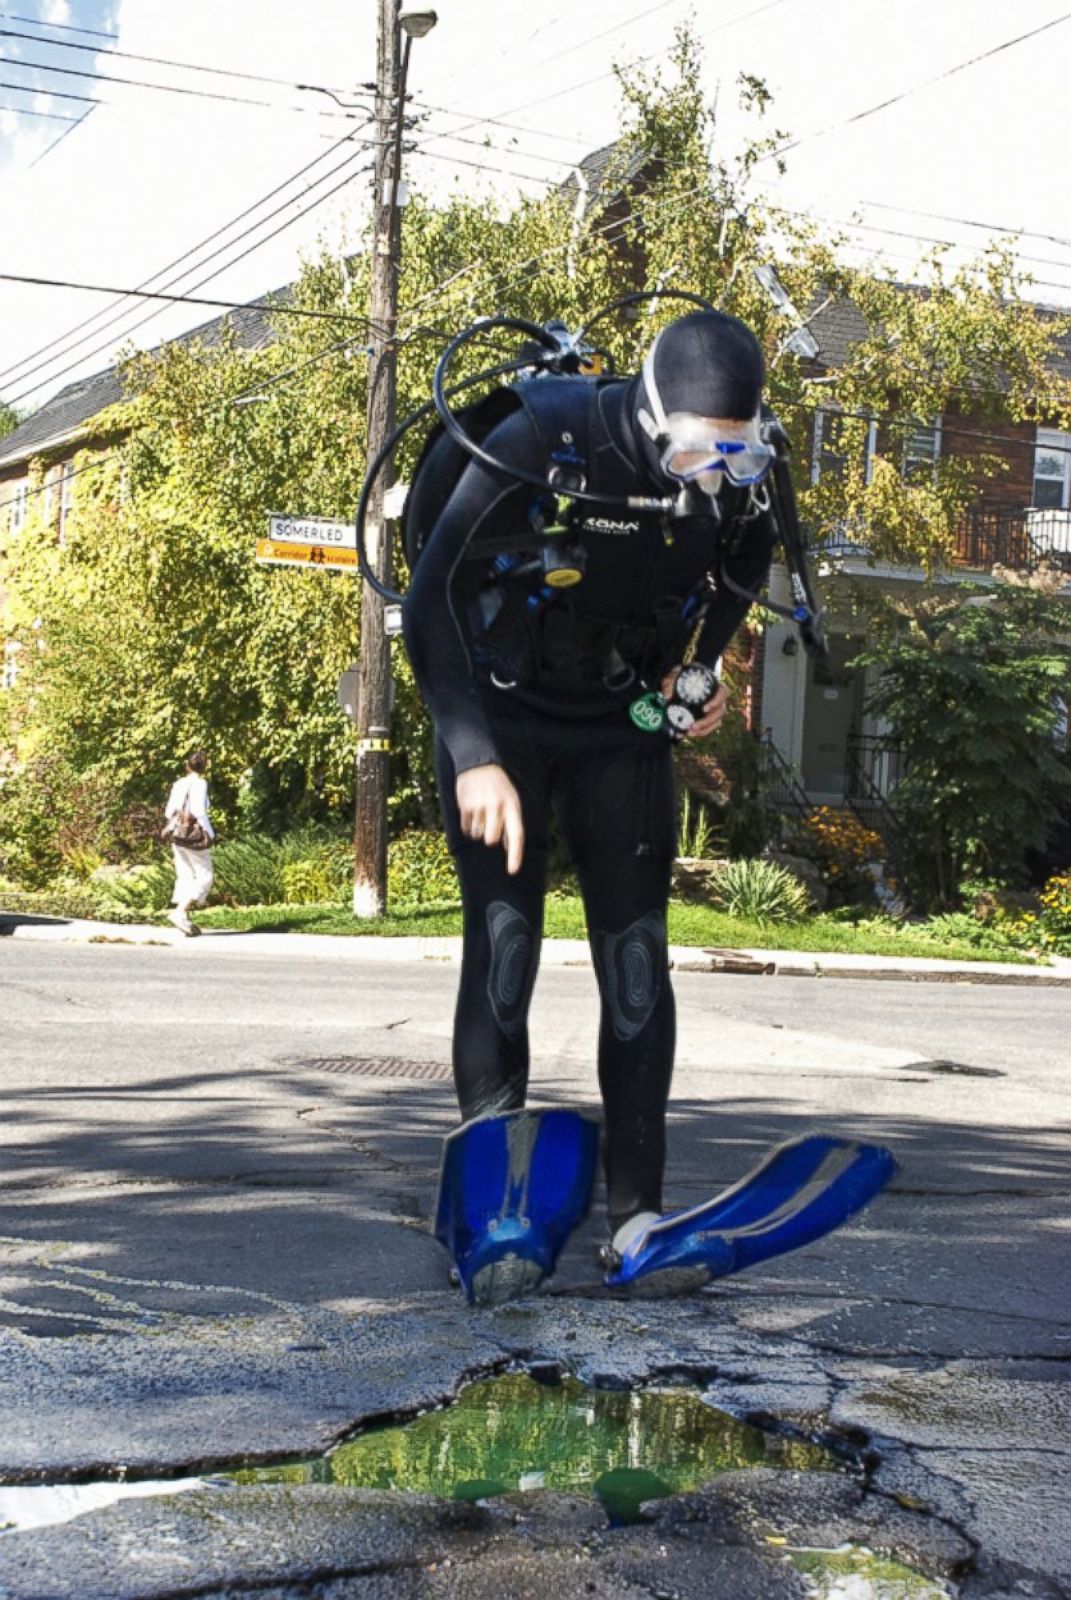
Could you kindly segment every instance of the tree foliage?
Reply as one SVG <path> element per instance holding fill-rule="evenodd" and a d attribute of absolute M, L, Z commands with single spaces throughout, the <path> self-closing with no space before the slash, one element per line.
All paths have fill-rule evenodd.
<path fill-rule="evenodd" d="M 7 403 L 0 396 L 0 438 L 4 437 L 15 429 L 19 424 L 19 417 L 15 408 Z"/>
<path fill-rule="evenodd" d="M 1071 606 L 1029 589 L 1004 584 L 995 590 L 941 597 L 917 608 L 896 634 L 856 663 L 881 666 L 882 676 L 870 702 L 870 711 L 887 719 L 905 747 L 906 770 L 893 799 L 906 824 L 912 899 L 918 904 L 956 905 L 962 880 L 981 877 L 1014 886 L 1022 881 L 1026 855 L 1043 847 L 1049 829 L 1071 797 L 1071 772 L 1066 753 L 1066 701 L 1071 653 Z"/>
<path fill-rule="evenodd" d="M 158 800 L 185 750 L 200 745 L 212 752 L 214 797 L 227 825 L 286 827 L 296 820 L 345 816 L 353 788 L 353 733 L 336 706 L 336 681 L 360 647 L 360 588 L 349 575 L 256 567 L 252 550 L 270 512 L 350 518 L 365 468 L 367 255 L 361 242 L 347 255 L 323 248 L 273 315 L 274 343 L 250 352 L 226 337 L 211 346 L 177 342 L 125 363 L 126 398 L 93 431 L 110 439 L 107 455 L 79 454 L 74 506 L 62 547 L 43 518 L 41 496 L 9 551 L 7 635 L 22 645 L 17 687 L 0 698 L 0 744 L 15 748 L 24 772 L 47 755 L 53 787 L 60 770 L 109 799 L 112 821 L 98 830 L 101 850 L 116 852 L 131 831 L 121 819 Z M 767 351 L 772 399 L 797 439 L 801 462 L 815 404 L 886 417 L 884 438 L 944 406 L 964 385 L 981 384 L 994 416 L 1026 415 L 1058 327 L 1021 302 L 1003 257 L 946 280 L 937 259 L 925 295 L 846 271 L 814 228 L 760 200 L 752 177 L 776 156 L 784 135 L 768 128 L 769 94 L 760 80 L 743 76 L 738 87 L 752 116 L 753 135 L 732 157 L 717 150 L 718 121 L 702 94 L 698 45 L 683 31 L 664 70 L 622 69 L 620 133 L 595 191 L 585 199 L 571 186 L 507 205 L 468 195 L 435 205 L 417 195 L 405 210 L 398 362 L 399 414 L 425 402 L 443 342 L 476 315 L 505 312 L 581 325 L 599 305 L 632 288 L 669 287 L 697 291 L 752 324 Z M 941 470 L 935 483 L 905 484 L 893 464 L 864 481 L 853 469 L 813 490 L 800 470 L 804 511 L 823 528 L 866 517 L 880 548 L 934 564 L 947 547 L 953 509 L 976 491 L 974 478 Z M 818 380 L 785 345 L 791 327 L 757 283 L 754 266 L 772 261 L 796 304 L 809 310 L 847 296 L 860 305 L 869 331 L 840 371 Z M 395 829 L 429 819 L 433 803 L 429 723 L 399 650 L 391 804 Z M 670 301 L 601 321 L 596 334 L 623 372 L 633 371 L 655 331 L 681 309 Z M 457 365 L 459 377 L 513 353 L 496 337 L 476 342 Z M 418 429 L 399 450 L 398 475 L 408 476 L 421 443 Z"/>

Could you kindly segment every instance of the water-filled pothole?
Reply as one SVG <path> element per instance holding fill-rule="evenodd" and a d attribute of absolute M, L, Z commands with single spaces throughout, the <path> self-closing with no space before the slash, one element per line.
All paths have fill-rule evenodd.
<path fill-rule="evenodd" d="M 759 1430 L 715 1409 L 694 1389 L 670 1388 L 628 1391 L 590 1389 L 570 1377 L 545 1382 L 514 1372 L 470 1385 L 449 1407 L 422 1415 L 407 1424 L 376 1427 L 318 1457 L 171 1481 L 22 1486 L 0 1491 L 0 1532 L 12 1533 L 68 1521 L 132 1496 L 166 1496 L 214 1487 L 225 1496 L 228 1484 L 329 1485 L 402 1491 L 466 1500 L 485 1499 L 517 1491 L 572 1491 L 596 1495 L 613 1524 L 636 1522 L 642 1502 L 698 1488 L 724 1471 L 764 1467 L 799 1473 L 844 1471 L 844 1463 L 809 1441 Z M 773 1535 L 767 1537 L 801 1573 L 813 1600 L 942 1600 L 954 1591 L 909 1568 L 851 1546 L 838 1551 L 797 1549 Z"/>
<path fill-rule="evenodd" d="M 313 1459 L 231 1473 L 240 1482 L 314 1483 L 397 1490 L 472 1500 L 534 1489 L 593 1492 L 616 1521 L 632 1520 L 641 1502 L 694 1488 L 725 1470 L 762 1466 L 809 1472 L 835 1470 L 839 1465 L 829 1453 L 803 1440 L 766 1433 L 710 1407 L 694 1389 L 627 1391 L 590 1389 L 570 1377 L 549 1385 L 515 1372 L 472 1384 L 448 1408 L 426 1414 L 407 1424 L 376 1429 Z"/>

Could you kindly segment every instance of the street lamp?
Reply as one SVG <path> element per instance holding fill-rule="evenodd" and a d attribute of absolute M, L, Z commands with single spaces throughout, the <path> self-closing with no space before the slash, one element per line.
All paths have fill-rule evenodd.
<path fill-rule="evenodd" d="M 399 17 L 399 24 L 409 38 L 422 38 L 433 29 L 437 22 L 437 13 L 431 9 L 410 9 L 401 13 Z"/>
<path fill-rule="evenodd" d="M 396 331 L 401 240 L 399 197 L 408 64 L 413 39 L 425 36 L 437 23 L 433 9 L 401 8 L 400 0 L 379 0 L 378 59 L 376 93 L 375 207 L 369 303 L 371 350 L 366 438 L 367 461 L 374 460 L 395 426 Z M 364 919 L 382 916 L 386 909 L 387 817 L 390 741 L 390 648 L 382 598 L 366 582 L 362 595 L 356 767 L 354 914 Z M 381 580 L 389 586 L 391 567 L 390 534 L 384 498 L 392 474 L 381 472 L 368 501 L 368 525 L 375 530 L 372 560 Z"/>

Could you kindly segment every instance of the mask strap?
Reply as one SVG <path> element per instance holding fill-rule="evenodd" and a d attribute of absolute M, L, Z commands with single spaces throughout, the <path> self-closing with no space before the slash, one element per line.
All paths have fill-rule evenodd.
<path fill-rule="evenodd" d="M 661 337 L 661 332 L 655 339 L 643 362 L 642 377 L 646 393 L 650 402 L 653 415 L 643 410 L 638 413 L 638 419 L 649 437 L 656 442 L 666 438 L 668 430 L 668 421 L 655 376 L 655 357 Z"/>

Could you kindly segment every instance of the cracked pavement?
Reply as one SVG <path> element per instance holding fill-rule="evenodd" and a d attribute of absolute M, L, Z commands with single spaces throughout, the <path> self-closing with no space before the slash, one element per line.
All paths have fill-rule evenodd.
<path fill-rule="evenodd" d="M 1068 1362 L 1066 1003 L 1060 991 L 681 974 L 668 1202 L 689 1203 L 738 1178 L 769 1145 L 807 1130 L 852 1132 L 892 1145 L 901 1174 L 871 1210 L 838 1235 L 683 1301 L 627 1303 L 606 1296 L 591 1262 L 602 1229 L 598 1209 L 573 1239 L 549 1292 L 498 1312 L 470 1313 L 446 1283 L 444 1257 L 428 1233 L 442 1135 L 455 1121 L 447 1064 L 456 967 L 309 953 L 261 955 L 210 936 L 178 949 L 0 943 L 5 1001 L 0 1242 L 0 1478 L 5 1484 L 198 1475 L 226 1465 L 320 1452 L 363 1421 L 409 1415 L 448 1400 L 467 1378 L 529 1361 L 552 1363 L 598 1385 L 690 1381 L 733 1414 L 835 1440 L 857 1469 L 841 1480 L 727 1473 L 696 1494 L 653 1504 L 643 1527 L 611 1530 L 595 1501 L 530 1493 L 470 1508 L 414 1497 L 306 1486 L 204 1487 L 101 1507 L 66 1523 L 0 1537 L 0 1598 L 260 1594 L 277 1597 L 598 1595 L 797 1596 L 805 1591 L 774 1538 L 895 1551 L 973 1600 L 1071 1593 Z M 588 970 L 551 969 L 542 974 L 532 1012 L 534 1101 L 592 1104 L 595 986 Z"/>

